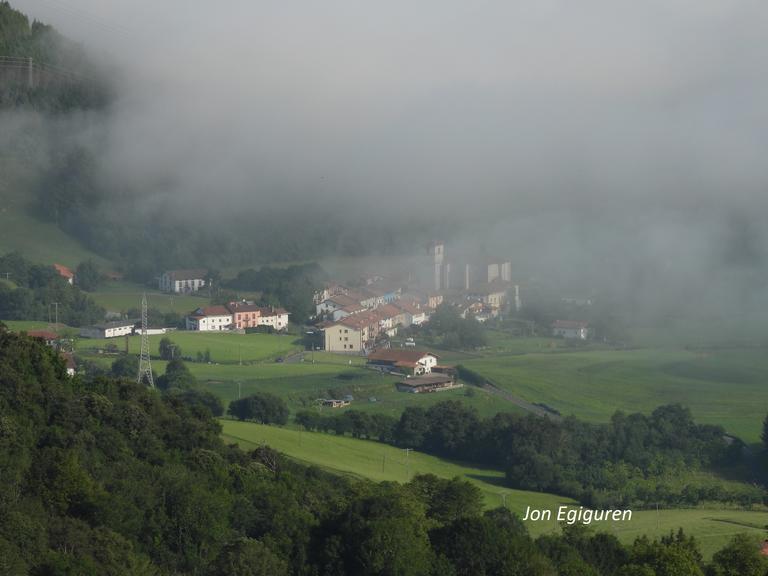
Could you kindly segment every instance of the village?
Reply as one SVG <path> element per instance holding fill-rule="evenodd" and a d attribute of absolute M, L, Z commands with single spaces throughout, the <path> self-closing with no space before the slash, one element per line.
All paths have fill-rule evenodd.
<path fill-rule="evenodd" d="M 481 324 L 520 312 L 522 305 L 520 284 L 512 279 L 512 262 L 502 259 L 494 260 L 486 258 L 464 259 L 450 257 L 443 242 L 430 242 L 408 268 L 395 272 L 380 273 L 373 271 L 354 279 L 333 278 L 323 283 L 312 295 L 313 316 L 310 323 L 299 328 L 308 349 L 343 355 L 364 357 L 368 368 L 399 377 L 397 391 L 419 393 L 449 390 L 462 385 L 453 366 L 440 364 L 438 355 L 418 345 L 412 335 L 415 329 L 427 325 L 439 307 L 447 307 L 462 320 L 474 320 Z M 280 306 L 266 306 L 252 299 L 238 298 L 223 303 L 203 305 L 187 312 L 180 327 L 146 326 L 146 334 L 153 336 L 179 329 L 191 332 L 241 334 L 257 332 L 282 333 L 289 331 L 291 312 Z M 205 295 L 210 283 L 208 269 L 167 270 L 157 279 L 159 291 L 173 295 Z M 94 339 L 126 338 L 141 331 L 140 319 L 123 318 L 79 329 L 79 337 Z M 575 320 L 555 320 L 551 326 L 551 336 L 572 340 L 586 340 L 590 336 L 587 322 Z M 341 399 L 329 401 L 329 407 L 343 407 L 350 402 Z M 71 282 L 71 272 L 60 265 L 57 270 Z"/>

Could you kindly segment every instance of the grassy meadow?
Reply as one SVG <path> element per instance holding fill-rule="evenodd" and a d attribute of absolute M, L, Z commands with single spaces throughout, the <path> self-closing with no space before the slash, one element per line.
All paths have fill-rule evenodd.
<path fill-rule="evenodd" d="M 264 362 L 299 350 L 301 347 L 295 344 L 295 336 L 271 334 L 249 334 L 173 331 L 165 335 L 150 336 L 151 354 L 158 355 L 160 338 L 166 337 L 179 346 L 183 357 L 195 358 L 198 352 L 203 353 L 208 349 L 212 362 L 230 364 Z M 76 345 L 78 350 L 99 349 L 112 344 L 123 350 L 124 346 L 124 338 L 97 339 L 79 338 Z M 140 336 L 128 336 L 128 352 L 137 355 L 140 351 Z"/>
<path fill-rule="evenodd" d="M 44 221 L 35 216 L 32 204 L 33 199 L 24 195 L 21 191 L 30 187 L 29 174 L 8 158 L 0 158 L 0 254 L 17 251 L 33 262 L 49 264 L 59 263 L 71 267 L 76 267 L 80 262 L 90 259 L 105 269 L 110 267 L 110 263 L 89 250 L 76 240 L 64 232 L 54 223 Z"/>
<path fill-rule="evenodd" d="M 508 489 L 503 486 L 503 472 L 469 466 L 448 461 L 413 450 L 406 456 L 405 451 L 385 444 L 342 436 L 228 420 L 220 420 L 223 427 L 223 437 L 226 441 L 236 443 L 245 449 L 252 449 L 262 444 L 266 444 L 300 461 L 327 469 L 341 474 L 378 481 L 408 482 L 414 475 L 431 473 L 444 478 L 461 477 L 476 485 L 482 491 L 485 505 L 490 508 L 502 505 L 505 496 L 507 506 L 521 514 L 527 505 L 546 507 L 556 507 L 562 504 L 576 504 L 572 499 L 549 494 Z"/>
<path fill-rule="evenodd" d="M 556 495 L 509 489 L 503 486 L 503 474 L 498 471 L 465 466 L 412 450 L 407 459 L 403 450 L 379 443 L 332 435 L 221 419 L 224 440 L 247 450 L 266 444 L 301 462 L 318 466 L 336 473 L 373 480 L 406 482 L 415 474 L 431 473 L 444 478 L 460 477 L 474 484 L 481 490 L 486 508 L 493 508 L 503 504 L 522 517 L 527 507 L 553 509 L 553 520 L 525 523 L 533 536 L 560 530 L 555 518 L 558 505 L 579 506 L 573 500 Z M 627 543 L 644 534 L 657 538 L 683 527 L 688 534 L 694 535 L 700 544 L 703 554 L 708 558 L 735 534 L 745 532 L 761 537 L 767 536 L 768 513 L 763 511 L 749 511 L 722 509 L 695 508 L 689 509 L 633 511 L 631 521 L 599 524 L 599 529 L 614 533 L 621 541 Z"/>
<path fill-rule="evenodd" d="M 100 285 L 98 290 L 88 294 L 96 303 L 104 308 L 109 312 L 124 313 L 133 309 L 140 309 L 141 305 L 142 294 L 146 292 L 148 307 L 156 309 L 164 313 L 173 312 L 183 315 L 187 314 L 197 308 L 209 305 L 210 301 L 206 294 L 196 295 L 183 295 L 163 293 L 154 289 L 148 289 L 141 285 L 123 281 L 104 281 Z"/>
<path fill-rule="evenodd" d="M 768 378 L 768 363 L 763 349 L 731 349 L 696 351 L 656 349 L 639 349 L 622 351 L 588 351 L 489 356 L 464 360 L 466 366 L 482 374 L 499 386 L 530 402 L 543 402 L 566 414 L 572 414 L 589 421 L 607 421 L 616 410 L 649 412 L 661 404 L 679 403 L 689 407 L 698 422 L 724 425 L 727 431 L 749 442 L 758 442 L 763 420 L 768 412 L 768 398 L 763 391 Z"/>

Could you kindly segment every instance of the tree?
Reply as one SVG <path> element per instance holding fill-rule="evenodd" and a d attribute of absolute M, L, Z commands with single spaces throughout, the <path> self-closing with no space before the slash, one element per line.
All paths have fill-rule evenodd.
<path fill-rule="evenodd" d="M 289 572 L 287 563 L 262 542 L 258 540 L 242 537 L 228 544 L 224 547 L 214 562 L 210 572 L 211 576 L 287 576 Z"/>
<path fill-rule="evenodd" d="M 768 559 L 760 553 L 759 540 L 746 534 L 737 534 L 727 546 L 714 554 L 708 575 L 715 576 L 765 576 L 768 572 Z"/>
<path fill-rule="evenodd" d="M 139 366 L 139 359 L 136 355 L 128 354 L 123 354 L 112 363 L 111 368 L 111 373 L 114 377 L 133 378 L 137 377 Z"/>
<path fill-rule="evenodd" d="M 167 390 L 173 388 L 187 389 L 192 388 L 196 385 L 196 379 L 190 372 L 185 363 L 180 358 L 176 358 L 167 363 L 165 372 L 161 377 L 157 379 L 157 386 L 162 390 Z"/>
<path fill-rule="evenodd" d="M 767 415 L 763 422 L 762 439 L 763 443 L 766 449 L 768 450 L 768 417 Z"/>
<path fill-rule="evenodd" d="M 407 486 L 426 506 L 426 516 L 441 524 L 447 524 L 461 517 L 478 516 L 482 509 L 482 494 L 478 488 L 466 481 L 456 478 L 449 480 L 439 478 L 432 474 L 416 475 Z"/>
<path fill-rule="evenodd" d="M 231 402 L 227 411 L 228 414 L 233 416 L 240 420 L 254 420 L 264 424 L 273 424 L 284 425 L 288 422 L 289 411 L 283 399 L 269 393 L 261 392 Z"/>
<path fill-rule="evenodd" d="M 167 337 L 163 337 L 159 343 L 159 355 L 164 360 L 171 360 L 175 358 L 182 358 L 182 352 L 180 346 Z"/>
<path fill-rule="evenodd" d="M 96 290 L 101 281 L 102 276 L 96 264 L 91 259 L 78 264 L 75 274 L 75 283 L 83 290 L 88 291 L 92 291 Z"/>
<path fill-rule="evenodd" d="M 433 556 L 430 547 L 423 505 L 413 496 L 400 486 L 384 485 L 372 495 L 353 501 L 330 530 L 332 534 L 326 540 L 323 553 L 326 570 L 321 573 L 352 574 L 359 576 L 425 576 L 429 574 Z"/>
<path fill-rule="evenodd" d="M 407 407 L 403 412 L 399 421 L 395 429 L 395 441 L 398 446 L 416 448 L 421 447 L 424 441 L 424 438 L 429 428 L 429 422 L 426 411 L 422 408 L 418 407 Z"/>

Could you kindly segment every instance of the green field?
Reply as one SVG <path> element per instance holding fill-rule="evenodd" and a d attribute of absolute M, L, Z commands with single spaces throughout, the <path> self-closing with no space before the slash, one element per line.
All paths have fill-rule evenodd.
<path fill-rule="evenodd" d="M 12 251 L 18 251 L 32 262 L 49 264 L 58 263 L 75 268 L 80 262 L 91 259 L 103 268 L 110 268 L 110 263 L 86 248 L 79 242 L 64 232 L 53 223 L 43 221 L 33 215 L 31 206 L 33 199 L 24 196 L 20 191 L 31 187 L 27 174 L 17 163 L 9 158 L 0 158 L 0 255 Z"/>
<path fill-rule="evenodd" d="M 90 297 L 98 304 L 110 312 L 124 313 L 132 309 L 139 309 L 141 305 L 142 294 L 146 293 L 149 308 L 154 308 L 164 313 L 173 312 L 185 315 L 200 307 L 208 306 L 210 301 L 206 294 L 196 295 L 178 295 L 163 293 L 153 289 L 148 289 L 143 286 L 123 281 L 116 282 L 104 280 L 97 291 L 89 293 Z"/>
<path fill-rule="evenodd" d="M 591 421 L 607 421 L 616 409 L 649 412 L 661 404 L 680 403 L 689 407 L 698 422 L 724 425 L 727 431 L 749 442 L 758 441 L 763 420 L 768 412 L 768 397 L 764 392 L 768 377 L 768 365 L 764 349 L 713 350 L 704 352 L 640 349 L 641 350 L 564 352 L 493 356 L 464 360 L 467 367 L 479 372 L 501 387 L 530 402 L 543 402 L 566 414 L 572 414 Z"/>
<path fill-rule="evenodd" d="M 151 355 L 159 355 L 159 341 L 165 336 L 180 347 L 182 356 L 195 358 L 198 352 L 203 353 L 208 349 L 212 362 L 234 364 L 243 363 L 262 362 L 297 351 L 301 348 L 295 343 L 295 337 L 275 334 L 250 334 L 174 331 L 162 336 L 150 336 Z M 114 345 L 123 351 L 125 338 L 97 339 L 80 338 L 77 342 L 77 349 L 83 351 Z M 129 353 L 138 354 L 140 350 L 140 336 L 130 336 L 128 339 Z"/>
<path fill-rule="evenodd" d="M 224 366 L 209 366 L 201 364 L 189 364 L 190 369 L 204 388 L 211 391 L 227 402 L 237 398 L 238 381 L 242 397 L 260 390 L 282 396 L 292 412 L 315 407 L 317 398 L 343 397 L 350 393 L 354 399 L 349 409 L 381 413 L 397 418 L 407 406 L 420 406 L 425 408 L 444 400 L 459 400 L 476 408 L 483 416 L 492 416 L 500 410 L 513 411 L 517 408 L 482 390 L 473 390 L 472 396 L 467 396 L 467 389 L 456 389 L 433 394 L 410 394 L 396 391 L 396 378 L 361 368 L 341 368 L 334 364 L 306 363 L 262 365 L 250 367 Z M 322 408 L 327 413 L 338 413 L 341 409 Z"/>
<path fill-rule="evenodd" d="M 503 476 L 501 472 L 458 464 L 412 450 L 406 457 L 405 451 L 385 444 L 335 435 L 303 431 L 229 420 L 220 420 L 223 427 L 223 436 L 226 441 L 238 443 L 243 449 L 252 449 L 261 444 L 266 444 L 303 462 L 319 466 L 338 473 L 378 481 L 391 481 L 406 482 L 416 474 L 431 473 L 444 478 L 463 477 L 481 489 L 486 507 L 496 507 L 501 505 L 505 495 L 507 505 L 514 511 L 523 513 L 526 505 L 545 507 L 556 507 L 562 504 L 575 504 L 572 499 L 548 494 L 507 489 L 502 484 Z"/>
<path fill-rule="evenodd" d="M 316 465 L 337 473 L 379 481 L 392 481 L 405 482 L 415 474 L 430 473 L 446 478 L 462 477 L 481 488 L 486 507 L 496 507 L 505 502 L 510 509 L 522 516 L 527 506 L 555 510 L 562 504 L 574 505 L 573 500 L 555 495 L 507 489 L 502 484 L 503 475 L 497 471 L 465 466 L 414 451 L 409 454 L 407 466 L 404 451 L 385 444 L 326 434 L 221 419 L 224 440 L 239 444 L 244 449 L 252 449 L 261 444 L 266 444 L 304 463 Z M 761 538 L 767 535 L 768 513 L 760 511 L 750 511 L 696 508 L 696 509 L 633 511 L 631 522 L 603 524 L 599 528 L 613 533 L 625 543 L 630 543 L 637 537 L 646 534 L 652 537 L 659 537 L 681 527 L 699 541 L 703 554 L 708 558 L 734 535 L 743 532 L 753 533 Z M 552 522 L 527 522 L 528 529 L 534 535 L 559 531 L 554 512 Z"/>

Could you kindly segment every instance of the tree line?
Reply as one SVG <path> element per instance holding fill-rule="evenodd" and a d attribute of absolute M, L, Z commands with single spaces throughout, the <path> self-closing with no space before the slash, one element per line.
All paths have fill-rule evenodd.
<path fill-rule="evenodd" d="M 2 279 L 7 278 L 9 282 L 0 282 L 0 318 L 11 320 L 53 320 L 58 313 L 58 321 L 73 326 L 83 326 L 103 321 L 106 312 L 77 286 L 73 286 L 60 276 L 54 267 L 47 265 L 33 264 L 14 251 L 0 257 L 0 270 L 3 274 Z"/>
<path fill-rule="evenodd" d="M 691 472 L 737 463 L 741 458 L 743 444 L 727 437 L 720 426 L 695 424 L 688 409 L 675 405 L 660 406 L 649 415 L 616 412 L 608 424 L 589 424 L 572 417 L 558 420 L 528 415 L 500 413 L 492 418 L 480 419 L 474 409 L 459 401 L 442 401 L 427 409 L 416 407 L 406 407 L 399 419 L 352 410 L 329 416 L 303 410 L 295 416 L 296 423 L 308 429 L 376 440 L 405 448 L 414 448 L 431 454 L 505 470 L 507 486 L 519 489 L 552 492 L 573 497 L 590 506 L 600 508 L 657 505 L 692 506 L 704 501 L 724 501 L 746 505 L 763 502 L 766 496 L 764 489 L 749 485 L 697 479 Z M 676 481 L 682 475 L 686 482 Z"/>

